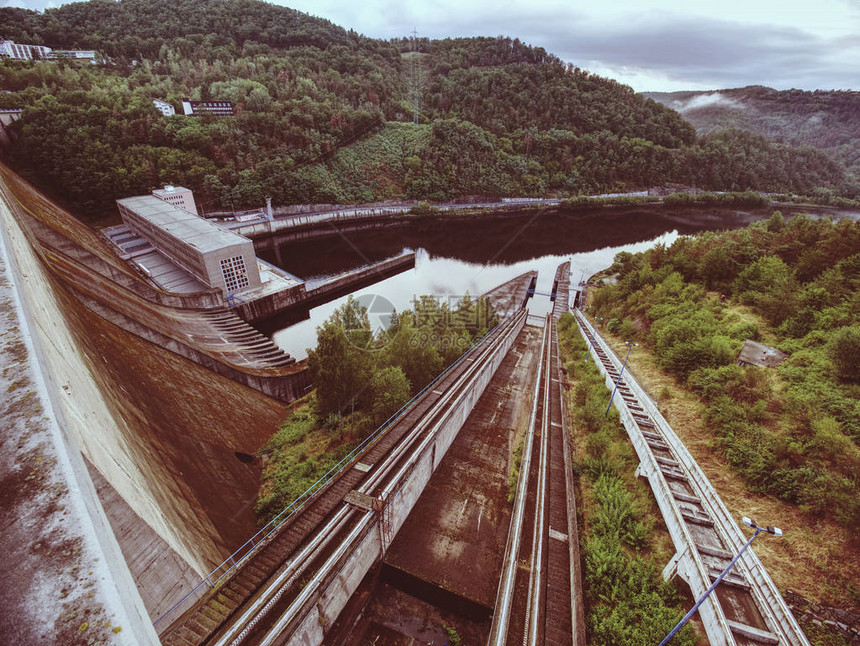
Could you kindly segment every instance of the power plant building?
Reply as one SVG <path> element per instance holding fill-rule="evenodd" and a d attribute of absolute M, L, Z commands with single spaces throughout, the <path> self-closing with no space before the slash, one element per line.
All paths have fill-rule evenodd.
<path fill-rule="evenodd" d="M 166 185 L 163 189 L 157 189 L 152 191 L 153 195 L 167 202 L 196 215 L 199 215 L 193 195 L 193 193 L 190 189 L 179 186 Z"/>
<path fill-rule="evenodd" d="M 257 287 L 262 285 L 253 243 L 246 238 L 199 217 L 193 213 L 154 195 L 144 195 L 116 200 L 123 222 L 139 234 L 174 263 L 210 287 L 219 288 L 227 295 L 248 287 Z"/>

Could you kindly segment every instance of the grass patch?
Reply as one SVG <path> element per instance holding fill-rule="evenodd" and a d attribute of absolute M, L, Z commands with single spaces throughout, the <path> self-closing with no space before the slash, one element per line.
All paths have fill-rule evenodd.
<path fill-rule="evenodd" d="M 317 418 L 313 397 L 307 397 L 294 406 L 289 416 L 260 452 L 266 457 L 256 511 L 261 524 L 265 524 L 305 492 L 348 454 L 357 443 L 358 438 L 366 434 L 372 425 L 366 417 L 359 413 L 324 423 Z"/>
<path fill-rule="evenodd" d="M 507 498 L 508 503 L 513 503 L 516 493 L 521 464 L 524 445 L 524 439 L 521 439 L 513 453 L 510 473 L 509 478 L 509 486 Z"/>

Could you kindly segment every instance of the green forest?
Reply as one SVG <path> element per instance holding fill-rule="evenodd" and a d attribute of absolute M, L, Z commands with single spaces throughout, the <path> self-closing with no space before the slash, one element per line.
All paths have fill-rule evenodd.
<path fill-rule="evenodd" d="M 0 33 L 18 42 L 98 50 L 106 61 L 101 66 L 71 61 L 0 61 L 0 108 L 23 108 L 23 117 L 12 126 L 17 139 L 8 156 L 17 169 L 84 219 L 101 217 L 113 211 L 113 200 L 170 183 L 191 187 L 205 210 L 259 206 L 270 195 L 276 204 L 365 202 L 394 198 L 441 200 L 465 194 L 559 196 L 640 189 L 658 185 L 693 186 L 710 190 L 756 190 L 807 194 L 817 189 L 852 198 L 860 194 L 857 182 L 834 157 L 813 147 L 776 143 L 756 134 L 733 129 L 699 136 L 677 113 L 619 83 L 595 75 L 510 37 L 376 41 L 296 11 L 253 0 L 200 1 L 196 0 L 90 0 L 38 13 L 15 8 L 0 8 Z M 157 97 L 181 110 L 181 98 L 233 101 L 235 117 L 164 117 L 151 103 Z M 416 95 L 418 123 L 413 122 Z"/>
<path fill-rule="evenodd" d="M 838 522 L 856 536 L 860 528 L 860 264 L 860 223 L 849 220 L 814 219 L 803 214 L 787 221 L 777 212 L 769 219 L 735 231 L 702 233 L 638 254 L 620 253 L 606 273 L 610 279 L 593 294 L 589 313 L 619 337 L 644 344 L 654 353 L 658 365 L 701 398 L 701 415 L 713 436 L 713 446 L 754 491 L 772 495 L 795 504 L 806 513 Z M 734 362 L 747 338 L 781 349 L 788 356 L 777 368 L 741 367 Z"/>

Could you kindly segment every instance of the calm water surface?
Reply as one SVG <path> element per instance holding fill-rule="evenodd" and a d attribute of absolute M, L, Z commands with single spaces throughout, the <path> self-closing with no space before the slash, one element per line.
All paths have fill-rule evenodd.
<path fill-rule="evenodd" d="M 353 293 L 370 307 L 373 328 L 385 325 L 391 305 L 399 312 L 410 308 L 415 297 L 428 293 L 454 303 L 466 293 L 477 296 L 529 270 L 539 271 L 537 292 L 550 292 L 557 265 L 569 259 L 573 284 L 609 266 L 619 251 L 641 252 L 659 243 L 669 245 L 680 236 L 706 230 L 735 229 L 769 216 L 768 210 L 751 213 L 720 211 L 682 212 L 657 209 L 646 209 L 621 212 L 585 214 L 563 213 L 484 218 L 480 220 L 425 220 L 404 226 L 373 230 L 281 246 L 281 268 L 306 280 L 309 287 L 338 274 L 396 255 L 408 249 L 416 252 L 415 268 Z M 316 344 L 316 328 L 346 300 L 346 296 L 311 310 L 267 322 L 263 327 L 280 347 L 298 359 L 308 356 L 306 350 Z M 535 296 L 529 303 L 530 313 L 545 314 L 551 307 L 548 297 Z M 262 258 L 275 263 L 274 253 Z"/>

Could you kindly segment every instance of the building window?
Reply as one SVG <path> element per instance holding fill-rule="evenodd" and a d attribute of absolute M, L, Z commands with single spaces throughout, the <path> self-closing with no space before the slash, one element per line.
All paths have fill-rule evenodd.
<path fill-rule="evenodd" d="M 221 259 L 220 264 L 227 291 L 229 293 L 241 288 L 248 287 L 249 283 L 243 256 L 236 256 L 231 258 Z"/>

